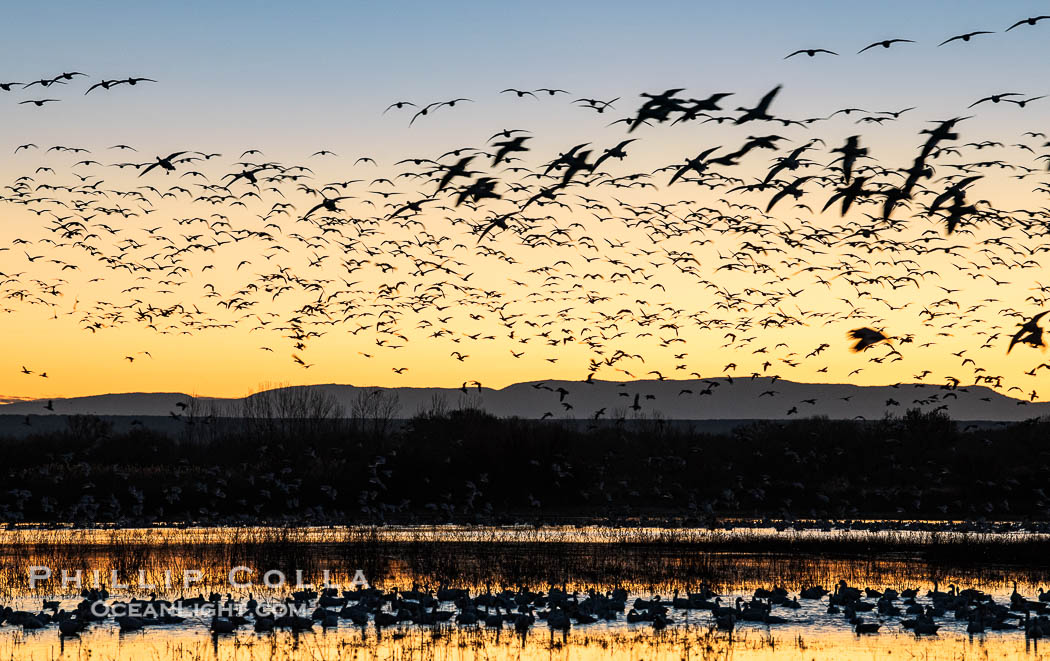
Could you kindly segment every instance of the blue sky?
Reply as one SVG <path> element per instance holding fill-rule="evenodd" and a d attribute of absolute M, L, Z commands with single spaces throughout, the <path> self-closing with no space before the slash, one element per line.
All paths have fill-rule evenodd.
<path fill-rule="evenodd" d="M 5 38 L 0 46 L 1 77 L 20 81 L 78 68 L 97 78 L 140 75 L 158 78 L 162 84 L 72 100 L 80 87 L 60 90 L 66 101 L 36 113 L 32 107 L 3 103 L 0 114 L 14 139 L 43 132 L 58 139 L 92 124 L 101 138 L 167 136 L 176 144 L 186 135 L 244 143 L 264 132 L 289 142 L 355 141 L 367 147 L 404 132 L 401 121 L 377 115 L 393 99 L 436 100 L 453 95 L 476 97 L 484 104 L 459 115 L 467 125 L 492 114 L 493 104 L 513 105 L 496 93 L 505 86 L 560 86 L 582 96 L 626 96 L 619 108 L 627 111 L 640 91 L 684 85 L 697 92 L 723 90 L 756 96 L 776 83 L 786 84 L 781 108 L 806 112 L 844 102 L 953 108 L 964 101 L 1002 90 L 1042 93 L 1046 26 L 1026 27 L 936 49 L 935 43 L 960 32 L 982 29 L 1001 31 L 1016 19 L 1050 11 L 1049 2 L 689 2 L 605 2 L 453 3 L 233 2 L 217 3 L 63 2 L 24 4 L 5 13 Z M 853 55 L 864 44 L 890 37 L 912 38 L 921 43 Z M 781 58 L 800 47 L 826 47 L 842 54 L 840 58 Z M 0 100 L 35 98 L 34 93 L 7 93 Z M 517 105 L 525 118 L 533 109 Z"/>

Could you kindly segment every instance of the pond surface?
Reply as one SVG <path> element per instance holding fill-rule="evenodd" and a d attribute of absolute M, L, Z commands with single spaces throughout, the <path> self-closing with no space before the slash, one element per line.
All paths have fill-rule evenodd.
<path fill-rule="evenodd" d="M 246 632 L 212 637 L 206 631 L 118 633 L 114 631 L 98 631 L 62 642 L 55 633 L 20 635 L 5 632 L 0 641 L 0 657 L 7 659 L 166 659 L 189 661 L 212 659 L 236 660 L 273 659 L 537 659 L 619 659 L 669 661 L 685 659 L 778 659 L 819 660 L 900 658 L 907 659 L 1050 659 L 1050 645 L 1015 635 L 992 634 L 970 637 L 953 633 L 921 638 L 909 633 L 884 633 L 873 636 L 859 636 L 848 631 L 808 633 L 795 628 L 743 629 L 730 635 L 701 626 L 680 627 L 657 634 L 641 629 L 617 632 L 596 629 L 552 635 L 546 631 L 536 631 L 523 638 L 507 632 L 498 634 L 487 630 L 390 631 L 379 637 L 372 632 L 319 630 L 312 634 L 255 634 Z"/>
<path fill-rule="evenodd" d="M 213 634 L 211 613 L 184 609 L 185 621 L 177 624 L 148 623 L 141 631 L 122 631 L 113 617 L 89 624 L 77 636 L 61 636 L 55 623 L 36 630 L 8 622 L 0 626 L 0 659 L 187 659 L 522 659 L 621 658 L 625 659 L 758 658 L 820 659 L 875 658 L 963 659 L 1050 658 L 1050 640 L 1025 635 L 1025 609 L 1033 620 L 1050 601 L 1039 601 L 1039 588 L 1050 586 L 1045 536 L 1009 530 L 956 539 L 924 530 L 892 529 L 821 532 L 749 528 L 717 531 L 649 528 L 425 528 L 249 528 L 106 530 L 0 530 L 0 605 L 37 615 L 48 600 L 49 613 L 75 610 L 84 590 L 98 585 L 110 591 L 105 603 L 215 595 L 242 610 L 249 597 L 264 605 L 280 605 L 296 588 L 297 570 L 305 583 L 318 586 L 325 575 L 342 589 L 357 590 L 353 579 L 364 577 L 380 597 L 362 627 L 345 617 L 301 631 L 254 632 L 251 618 L 232 633 Z M 394 603 L 415 607 L 411 590 L 434 595 L 439 588 L 463 588 L 473 596 L 562 590 L 573 609 L 590 595 L 626 591 L 625 605 L 612 618 L 590 623 L 571 622 L 568 631 L 552 628 L 544 616 L 552 606 L 537 601 L 535 622 L 523 633 L 516 631 L 512 614 L 499 628 L 455 622 L 464 605 L 447 599 L 425 609 L 451 613 L 449 621 L 433 624 L 404 621 L 376 628 L 376 612 L 394 613 Z M 844 613 L 828 614 L 830 598 L 794 600 L 803 588 L 818 586 L 831 590 L 842 581 L 861 589 L 918 590 L 913 603 L 923 608 L 945 605 L 947 590 L 977 589 L 1010 614 L 1003 622 L 1018 629 L 967 634 L 969 619 L 950 608 L 932 616 L 939 628 L 935 635 L 917 635 L 902 624 L 916 615 L 861 611 L 863 622 L 882 624 L 877 634 L 857 634 Z M 724 607 L 782 585 L 791 603 L 768 606 L 775 623 L 736 620 L 732 631 L 720 630 L 711 609 L 674 607 L 673 597 L 708 590 Z M 628 622 L 627 614 L 637 599 L 650 600 L 660 595 L 667 628 L 654 627 L 652 621 Z M 279 586 L 262 584 L 266 571 L 283 573 L 287 582 Z M 53 576 L 31 586 L 30 575 L 46 566 Z M 60 581 L 61 571 L 81 576 L 81 587 Z M 238 566 L 237 579 L 252 586 L 230 586 L 229 571 Z M 187 570 L 197 579 L 187 588 L 182 584 Z M 904 611 L 909 603 L 896 597 L 892 604 Z M 876 604 L 876 596 L 862 595 L 858 601 Z"/>

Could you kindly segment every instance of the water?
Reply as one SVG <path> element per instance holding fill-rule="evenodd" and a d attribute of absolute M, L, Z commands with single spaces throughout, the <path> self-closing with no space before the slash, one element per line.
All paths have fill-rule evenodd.
<path fill-rule="evenodd" d="M 509 632 L 446 630 L 387 631 L 380 637 L 371 632 L 319 630 L 312 634 L 257 634 L 244 632 L 234 635 L 211 636 L 205 631 L 138 632 L 127 634 L 101 630 L 62 642 L 55 633 L 7 634 L 0 638 L 0 658 L 41 659 L 167 659 L 185 661 L 216 659 L 246 661 L 256 659 L 516 659 L 527 660 L 586 659 L 677 660 L 682 659 L 811 659 L 824 660 L 893 658 L 914 659 L 1050 659 L 1050 647 L 1017 635 L 989 634 L 972 637 L 952 633 L 921 637 L 908 633 L 884 633 L 874 636 L 858 636 L 846 630 L 814 634 L 780 626 L 770 629 L 744 628 L 730 635 L 701 626 L 683 627 L 657 634 L 637 626 L 623 631 L 591 630 L 552 635 L 546 631 L 534 631 L 524 639 Z"/>
<path fill-rule="evenodd" d="M 923 547 L 930 539 L 899 531 L 879 531 L 891 541 L 910 539 L 914 544 L 874 545 L 858 552 L 856 534 L 804 532 L 807 544 L 823 545 L 823 552 L 776 552 L 777 540 L 795 543 L 797 533 L 773 531 L 670 531 L 655 529 L 556 528 L 552 529 L 431 527 L 384 529 L 274 529 L 26 530 L 0 532 L 0 604 L 37 613 L 44 598 L 59 600 L 61 609 L 73 609 L 80 598 L 76 589 L 53 580 L 31 590 L 27 579 L 29 566 L 41 565 L 82 572 L 88 587 L 96 570 L 106 586 L 113 570 L 130 589 L 113 591 L 111 600 L 148 597 L 151 592 L 168 599 L 216 591 L 242 601 L 251 594 L 262 603 L 277 603 L 295 586 L 272 589 L 258 584 L 260 574 L 272 568 L 286 573 L 292 583 L 299 568 L 307 582 L 319 581 L 325 569 L 333 582 L 347 586 L 359 569 L 374 587 L 435 589 L 441 585 L 469 588 L 473 594 L 519 587 L 543 592 L 553 584 L 574 591 L 627 589 L 632 600 L 710 587 L 729 605 L 738 596 L 749 600 L 755 588 L 783 585 L 793 593 L 812 584 L 831 588 L 840 578 L 857 587 L 919 589 L 918 604 L 929 604 L 927 590 L 955 585 L 983 590 L 1004 605 L 1015 587 L 1031 600 L 1050 580 L 1047 564 L 995 560 L 994 551 L 1006 540 L 1040 545 L 1044 540 L 1009 531 L 982 538 L 985 548 L 974 544 L 972 556 L 946 558 Z M 789 620 L 781 625 L 738 622 L 733 634 L 716 630 L 710 611 L 671 609 L 669 628 L 657 631 L 648 623 L 628 623 L 622 613 L 616 621 L 574 626 L 568 633 L 554 632 L 541 620 L 524 637 L 509 624 L 500 631 L 474 626 L 401 624 L 379 630 L 371 623 L 362 628 L 342 619 L 338 627 L 304 632 L 254 633 L 250 625 L 233 634 L 211 635 L 208 615 L 191 617 L 181 624 L 152 626 L 123 634 L 112 619 L 91 625 L 77 637 L 61 638 L 55 626 L 36 631 L 0 625 L 0 659 L 467 659 L 540 659 L 601 658 L 644 659 L 742 658 L 835 659 L 856 658 L 993 659 L 1050 657 L 1038 639 L 1027 639 L 1022 630 L 966 634 L 966 620 L 956 620 L 951 612 L 936 619 L 942 627 L 936 636 L 917 636 L 899 624 L 904 616 L 883 618 L 880 634 L 858 636 L 842 615 L 828 615 L 826 597 L 818 601 L 801 599 L 797 610 L 774 606 L 772 614 Z M 253 569 L 254 586 L 242 590 L 227 586 L 228 569 L 239 564 Z M 201 581 L 186 590 L 178 579 L 184 569 L 200 569 Z M 163 585 L 166 570 L 176 577 L 170 588 Z M 154 588 L 136 587 L 140 573 Z M 864 621 L 880 621 L 876 613 L 864 613 Z M 441 610 L 456 610 L 452 603 L 441 603 Z"/>

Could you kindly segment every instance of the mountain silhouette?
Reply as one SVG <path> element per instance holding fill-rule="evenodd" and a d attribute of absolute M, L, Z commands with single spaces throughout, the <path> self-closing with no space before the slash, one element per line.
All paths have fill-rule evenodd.
<path fill-rule="evenodd" d="M 460 388 L 406 387 L 384 388 L 331 384 L 277 388 L 263 393 L 279 396 L 282 390 L 300 390 L 330 396 L 350 415 L 359 399 L 377 391 L 398 396 L 394 417 L 407 418 L 439 405 L 451 409 L 475 406 L 501 417 L 572 419 L 590 419 L 603 409 L 600 419 L 659 417 L 674 420 L 748 420 L 824 416 L 835 419 L 878 418 L 916 408 L 926 411 L 940 409 L 956 420 L 1018 421 L 1050 414 L 1050 403 L 1034 403 L 1005 396 L 983 386 L 950 386 L 922 384 L 901 384 L 890 386 L 860 386 L 844 384 L 800 383 L 767 377 L 717 378 L 702 380 L 643 380 L 626 382 L 549 380 L 518 383 L 499 389 L 471 386 Z M 192 397 L 184 393 L 124 393 L 46 400 L 19 401 L 0 405 L 0 415 L 31 416 L 90 414 L 105 416 L 166 416 L 186 413 L 177 403 L 192 403 L 191 414 L 240 417 L 247 398 Z M 51 401 L 53 411 L 44 407 Z"/>

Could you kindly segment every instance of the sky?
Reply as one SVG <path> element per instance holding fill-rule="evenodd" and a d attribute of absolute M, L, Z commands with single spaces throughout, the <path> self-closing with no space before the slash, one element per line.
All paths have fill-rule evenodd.
<path fill-rule="evenodd" d="M 1045 73 L 1050 22 L 1001 32 L 1016 20 L 1050 12 L 1050 2 L 803 2 L 677 2 L 503 3 L 61 2 L 7 9 L 0 51 L 0 82 L 30 81 L 72 70 L 89 74 L 69 85 L 0 92 L 0 180 L 5 186 L 24 174 L 68 180 L 80 157 L 115 163 L 109 144 L 136 145 L 138 161 L 184 149 L 224 153 L 222 166 L 206 164 L 217 179 L 243 150 L 260 149 L 268 159 L 311 166 L 320 181 L 392 174 L 394 161 L 480 143 L 497 130 L 528 127 L 536 152 L 548 158 L 581 141 L 607 147 L 626 137 L 624 127 L 606 125 L 637 110 L 640 93 L 682 87 L 695 96 L 734 91 L 726 106 L 751 105 L 776 84 L 784 85 L 774 109 L 788 118 L 825 116 L 842 107 L 884 110 L 917 107 L 892 124 L 863 126 L 841 117 L 809 132 L 771 127 L 797 145 L 814 136 L 836 144 L 856 132 L 880 159 L 906 166 L 931 120 L 963 115 L 971 102 L 995 92 L 1050 93 Z M 12 350 L 0 362 L 0 396 L 44 398 L 126 391 L 177 391 L 220 396 L 239 396 L 263 383 L 351 383 L 357 385 L 455 385 L 474 378 L 492 386 L 548 378 L 584 378 L 591 353 L 577 342 L 513 359 L 513 341 L 450 343 L 419 328 L 398 354 L 387 352 L 365 332 L 350 336 L 342 326 L 310 341 L 308 351 L 290 349 L 288 340 L 239 320 L 230 327 L 163 335 L 132 322 L 85 332 L 80 314 L 90 304 L 128 299 L 132 277 L 81 259 L 77 271 L 47 271 L 70 281 L 52 307 L 7 298 L 0 336 Z M 909 353 L 905 364 L 868 364 L 848 352 L 838 325 L 833 332 L 810 327 L 787 329 L 775 340 L 808 351 L 832 335 L 828 358 L 785 373 L 784 378 L 885 383 L 906 380 L 928 364 L 939 374 L 963 374 L 953 353 L 972 344 L 970 335 Z M 689 158 L 708 146 L 735 144 L 770 127 L 718 125 L 646 128 L 622 172 L 654 169 Z M 564 311 L 566 303 L 529 299 L 545 282 L 534 274 L 519 287 L 505 280 L 580 251 L 570 248 L 520 250 L 505 242 L 501 247 L 520 259 L 520 267 L 480 256 L 463 267 L 530 317 Z M 641 378 L 647 371 L 722 374 L 744 348 L 721 346 L 723 332 L 691 336 L 686 360 L 636 337 L 637 352 L 652 351 L 653 362 L 606 378 Z M 42 273 L 44 262 L 27 262 L 22 253 L 50 256 L 40 215 L 0 203 L 0 272 Z M 170 296 L 186 306 L 204 304 L 204 281 L 224 291 L 243 285 L 239 256 L 256 261 L 266 246 L 249 241 L 236 248 L 186 257 L 195 279 Z M 1050 101 L 1025 107 L 984 104 L 965 125 L 965 139 L 1017 139 L 1021 132 L 1047 129 Z M 200 206 L 177 200 L 123 226 L 141 240 L 144 227 L 175 238 L 193 233 L 170 219 L 201 214 Z M 1046 207 L 1046 198 L 1003 176 L 978 189 L 1001 209 Z M 652 299 L 710 314 L 714 302 L 686 279 L 660 274 L 666 288 Z M 382 110 L 398 99 L 424 103 L 459 97 L 474 99 L 407 126 L 410 111 Z M 82 95 L 90 82 L 141 75 L 159 81 Z M 554 87 L 571 90 L 571 98 L 518 99 L 500 89 Z M 126 186 L 173 184 L 168 178 L 107 171 L 105 181 Z M 327 273 L 339 254 L 314 271 L 307 266 L 317 251 L 289 241 L 297 271 Z M 605 278 L 595 290 L 634 306 L 638 289 Z M 1003 356 L 999 346 L 990 371 L 1030 370 L 1032 355 Z M 493 314 L 454 327 L 456 333 L 497 334 L 501 328 Z M 602 117 L 568 102 L 578 97 L 621 100 Z M 731 247 L 724 236 L 694 250 L 709 265 Z M 631 241 L 638 233 L 587 219 L 586 229 Z M 815 309 L 827 303 L 828 293 L 808 286 L 797 302 Z M 871 42 L 891 38 L 913 39 L 913 43 L 855 54 Z M 922 296 L 892 292 L 890 301 L 925 303 L 940 298 L 924 288 Z M 794 49 L 820 47 L 841 56 L 783 58 Z M 948 37 L 973 30 L 994 30 L 969 42 L 936 46 Z M 997 293 L 984 279 L 965 287 L 973 301 Z M 85 156 L 44 152 L 50 145 L 78 145 L 93 151 Z M 765 155 L 742 168 L 759 177 L 769 163 Z M 623 193 L 634 200 L 665 199 L 663 191 Z M 383 226 L 380 231 L 407 241 L 415 230 Z M 62 100 L 38 108 L 18 101 L 56 96 Z M 363 155 L 378 161 L 376 174 L 353 161 Z M 1038 273 L 1025 273 L 1014 294 L 1038 280 Z M 1045 379 L 1034 377 L 1020 380 L 1026 393 Z M 288 359 L 293 350 L 312 365 L 308 370 Z M 321 148 L 340 154 L 330 159 L 308 156 Z M 32 142 L 42 149 L 14 154 L 16 146 Z M 397 280 L 433 282 L 400 270 Z M 412 195 L 427 188 L 398 180 Z M 385 273 L 363 278 L 374 289 Z M 222 210 L 227 214 L 258 214 L 246 208 Z M 728 273 L 727 287 L 747 283 Z M 835 215 L 820 215 L 819 223 L 836 223 Z M 746 373 L 762 363 L 750 355 Z M 779 264 L 777 274 L 799 278 Z M 471 355 L 460 362 L 450 351 Z"/>

